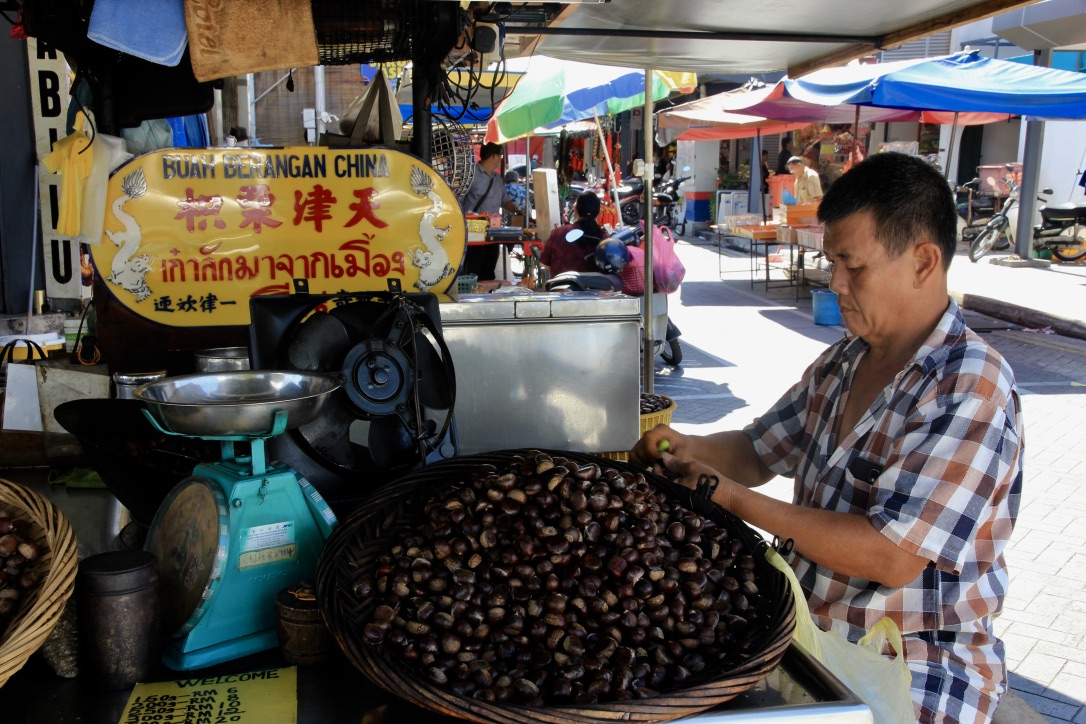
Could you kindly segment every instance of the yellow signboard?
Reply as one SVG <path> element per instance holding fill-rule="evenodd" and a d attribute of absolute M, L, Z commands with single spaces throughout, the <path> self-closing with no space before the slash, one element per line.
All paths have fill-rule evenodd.
<path fill-rule="evenodd" d="M 249 296 L 290 293 L 293 279 L 307 279 L 311 294 L 387 290 L 390 278 L 399 279 L 404 291 L 446 292 L 453 284 L 466 247 L 466 229 L 463 212 L 451 188 L 440 175 L 416 157 L 387 148 L 341 149 L 291 147 L 274 149 L 229 148 L 160 150 L 134 159 L 113 173 L 109 183 L 103 243 L 92 247 L 92 259 L 108 288 L 125 307 L 152 321 L 178 327 L 241 325 L 249 324 Z"/>
<path fill-rule="evenodd" d="M 231 722 L 239 724 L 297 724 L 297 671 L 295 667 L 136 685 L 118 724 L 152 724 L 166 722 L 185 724 L 213 724 L 217 722 Z"/>

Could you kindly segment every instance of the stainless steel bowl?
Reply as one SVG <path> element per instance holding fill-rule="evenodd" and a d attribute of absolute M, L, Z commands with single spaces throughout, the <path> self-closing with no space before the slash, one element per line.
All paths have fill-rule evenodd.
<path fill-rule="evenodd" d="M 276 411 L 283 410 L 287 415 L 287 429 L 295 428 L 313 420 L 319 415 L 329 395 L 342 385 L 338 377 L 309 373 L 269 371 L 226 371 L 210 374 L 184 375 L 146 384 L 136 389 L 134 396 L 143 401 L 160 426 L 169 432 L 200 437 L 265 437 L 271 433 Z"/>
<path fill-rule="evenodd" d="M 249 354 L 248 347 L 223 347 L 196 351 L 194 354 L 196 371 L 201 372 L 213 372 L 250 369 Z"/>

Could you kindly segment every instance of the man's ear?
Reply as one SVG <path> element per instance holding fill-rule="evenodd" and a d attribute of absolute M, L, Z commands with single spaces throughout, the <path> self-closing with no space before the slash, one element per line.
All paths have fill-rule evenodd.
<path fill-rule="evenodd" d="M 918 288 L 929 282 L 934 274 L 941 272 L 943 268 L 942 261 L 942 251 L 939 245 L 927 240 L 923 240 L 914 244 L 912 252 L 914 263 L 914 286 Z"/>

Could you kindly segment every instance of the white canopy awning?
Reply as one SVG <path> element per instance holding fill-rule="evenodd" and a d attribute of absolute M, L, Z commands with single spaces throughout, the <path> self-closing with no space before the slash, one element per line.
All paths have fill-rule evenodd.
<path fill-rule="evenodd" d="M 595 4 L 587 3 L 573 6 L 549 28 L 544 30 L 536 52 L 554 57 L 591 63 L 710 73 L 753 73 L 786 69 L 793 79 L 818 68 L 832 66 L 950 28 L 1032 4 L 1037 0 L 872 0 L 863 3 L 834 0 L 752 3 L 747 0 L 625 0 Z"/>

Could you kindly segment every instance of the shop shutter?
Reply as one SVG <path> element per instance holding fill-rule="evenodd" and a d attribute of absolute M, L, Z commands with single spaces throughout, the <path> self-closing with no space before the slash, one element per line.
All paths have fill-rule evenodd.
<path fill-rule="evenodd" d="M 905 44 L 899 47 L 881 52 L 881 62 L 887 62 L 940 56 L 951 53 L 950 45 L 951 31 L 944 31 Z"/>

